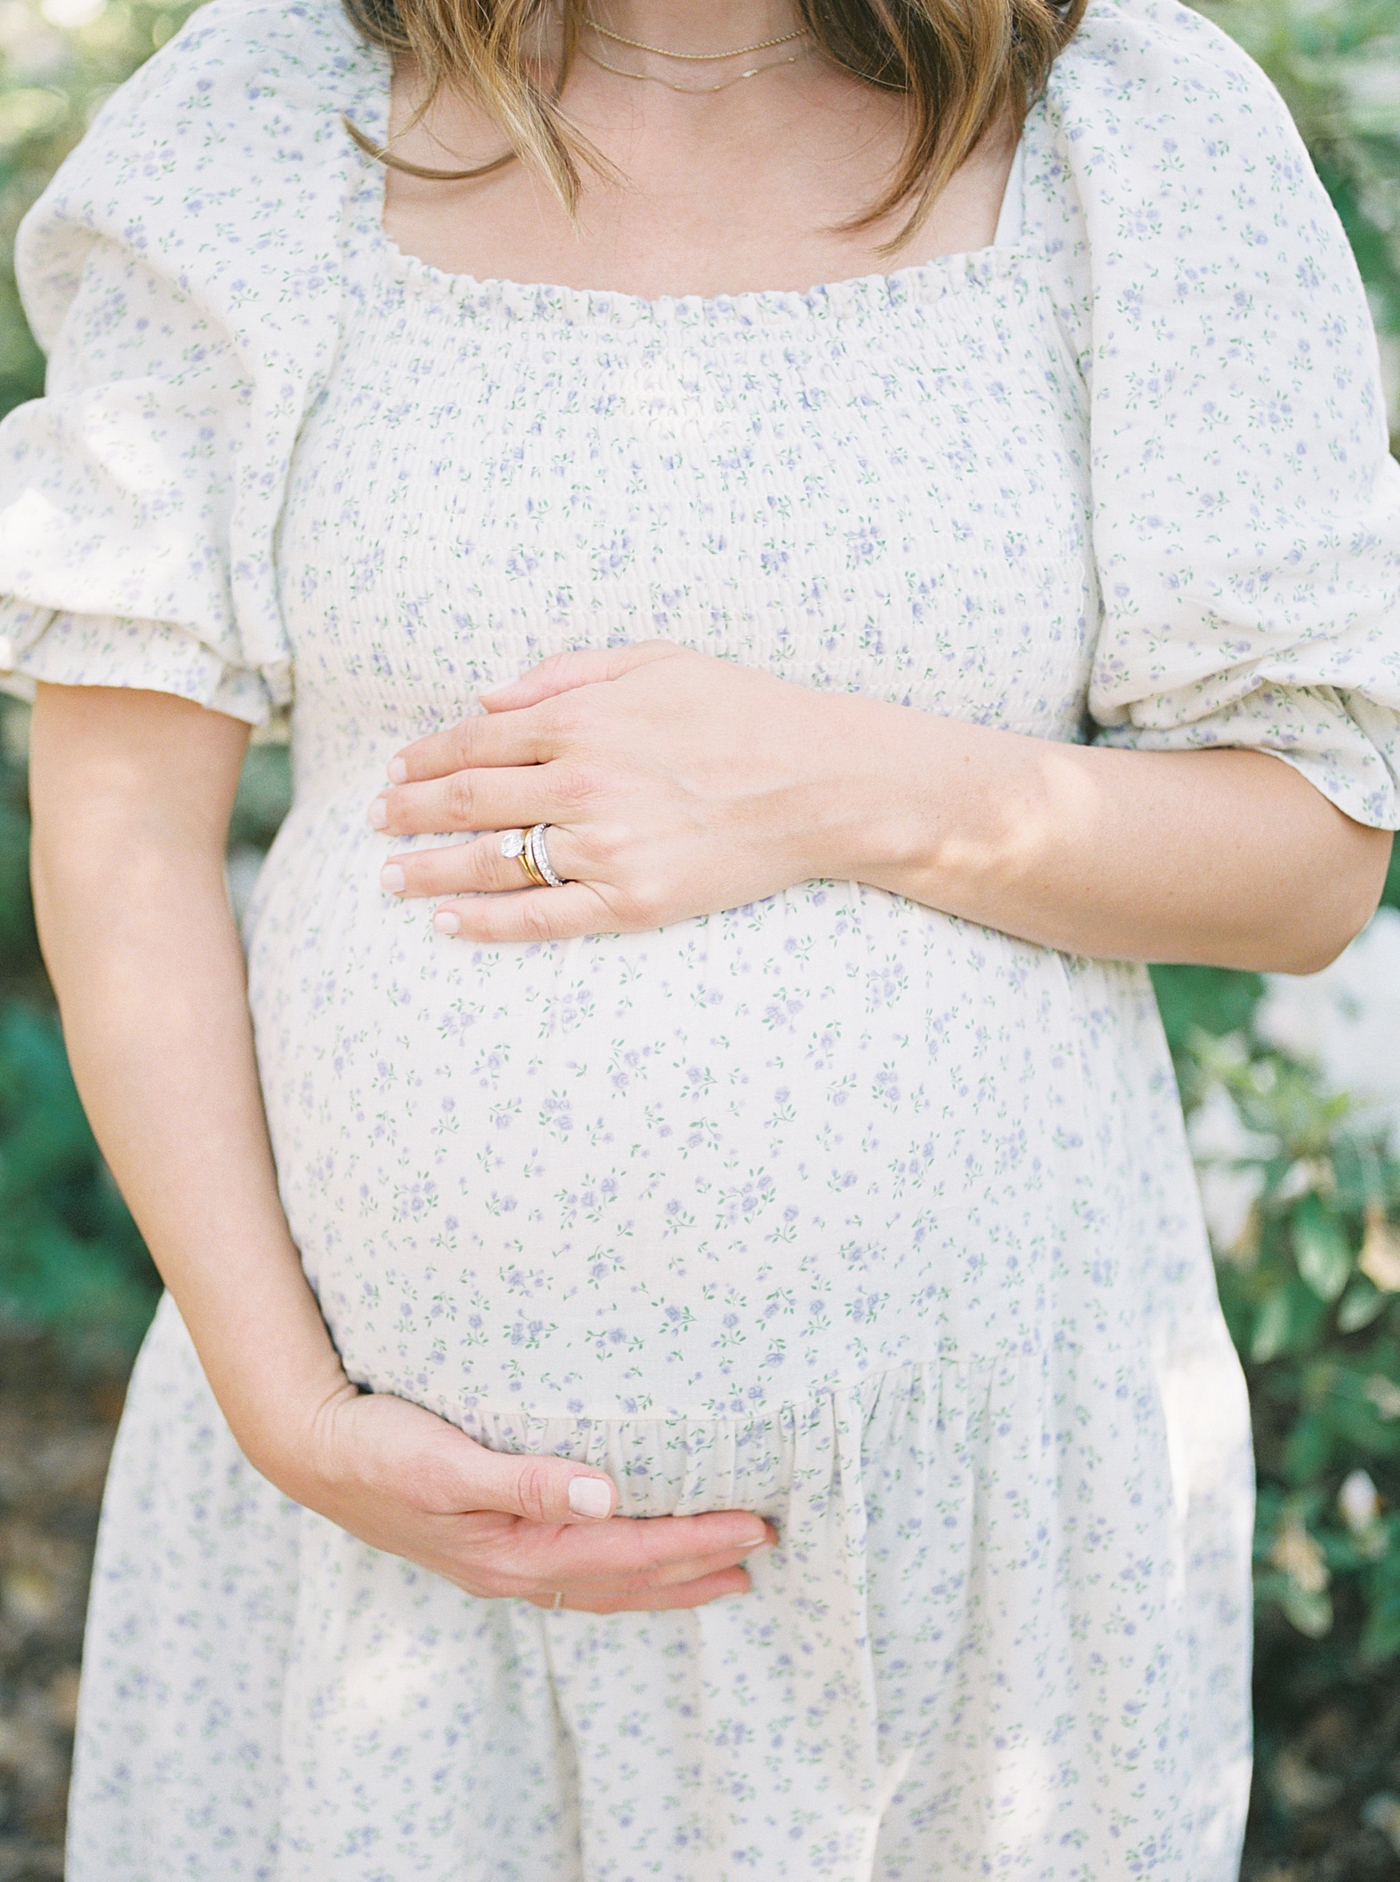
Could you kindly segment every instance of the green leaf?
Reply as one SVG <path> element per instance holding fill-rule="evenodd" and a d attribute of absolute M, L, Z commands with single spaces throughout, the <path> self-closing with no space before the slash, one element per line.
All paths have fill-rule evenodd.
<path fill-rule="evenodd" d="M 1330 1303 L 1341 1294 L 1351 1274 L 1353 1257 L 1344 1229 L 1315 1193 L 1304 1196 L 1293 1213 L 1289 1229 L 1299 1273 L 1319 1299 Z"/>
<path fill-rule="evenodd" d="M 1265 1296 L 1254 1323 L 1248 1357 L 1255 1366 L 1265 1365 L 1286 1353 L 1303 1353 L 1313 1342 L 1325 1316 L 1325 1307 L 1318 1297 L 1295 1276 L 1287 1280 L 1278 1279 Z"/>
<path fill-rule="evenodd" d="M 1199 965 L 1155 964 L 1150 969 L 1164 1028 L 1173 1051 L 1180 1051 L 1196 1028 L 1217 1037 L 1245 1029 L 1263 994 L 1265 984 L 1262 977 L 1233 970 Z"/>
<path fill-rule="evenodd" d="M 1290 1322 L 1289 1301 L 1286 1291 L 1278 1288 L 1267 1296 L 1256 1318 L 1249 1350 L 1250 1360 L 1257 1365 L 1266 1364 L 1282 1352 L 1287 1342 Z"/>
<path fill-rule="evenodd" d="M 1366 1279 L 1358 1278 L 1344 1296 L 1338 1309 L 1337 1322 L 1340 1331 L 1349 1334 L 1361 1330 L 1374 1321 L 1385 1308 L 1387 1298 Z"/>
<path fill-rule="evenodd" d="M 1334 1618 L 1332 1598 L 1327 1591 L 1305 1591 L 1290 1580 L 1286 1580 L 1278 1595 L 1279 1603 L 1287 1619 L 1299 1632 L 1312 1639 L 1319 1639 L 1331 1631 Z"/>

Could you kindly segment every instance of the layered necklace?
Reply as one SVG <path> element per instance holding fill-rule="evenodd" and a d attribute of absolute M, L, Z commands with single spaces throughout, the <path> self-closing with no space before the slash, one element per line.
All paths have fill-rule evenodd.
<path fill-rule="evenodd" d="M 660 58 L 687 64 L 714 64 L 806 40 L 804 29 L 795 29 L 783 35 L 719 52 L 705 54 L 678 52 L 626 37 L 600 25 L 591 14 L 585 15 L 585 25 L 600 41 L 644 52 Z M 720 92 L 770 70 L 796 64 L 810 52 L 810 46 L 804 44 L 798 51 L 788 56 L 765 61 L 713 84 L 679 84 L 658 74 L 636 71 L 615 64 L 599 52 L 580 47 L 580 53 L 591 63 L 615 75 L 641 82 L 655 83 L 678 93 L 696 95 Z"/>

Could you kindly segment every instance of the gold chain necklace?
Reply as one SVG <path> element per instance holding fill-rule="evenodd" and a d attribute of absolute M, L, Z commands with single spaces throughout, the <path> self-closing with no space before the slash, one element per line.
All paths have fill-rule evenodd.
<path fill-rule="evenodd" d="M 602 27 L 590 14 L 584 17 L 586 25 L 601 38 L 672 60 L 688 62 L 716 62 L 779 46 L 805 36 L 802 29 L 796 29 L 784 35 L 726 51 L 709 54 L 690 54 L 663 49 L 627 37 Z"/>
<path fill-rule="evenodd" d="M 682 95 L 707 95 L 720 92 L 772 69 L 796 64 L 808 55 L 810 48 L 786 58 L 774 60 L 758 67 L 748 69 L 717 84 L 693 86 L 677 84 L 655 74 L 631 71 L 615 66 L 605 59 L 580 47 L 580 55 L 595 65 L 613 74 L 641 82 L 655 83 Z"/>

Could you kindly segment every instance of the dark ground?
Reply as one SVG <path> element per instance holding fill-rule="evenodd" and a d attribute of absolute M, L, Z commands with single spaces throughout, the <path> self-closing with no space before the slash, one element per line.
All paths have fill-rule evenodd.
<path fill-rule="evenodd" d="M 62 1875 L 63 1816 L 78 1680 L 83 1609 L 103 1478 L 121 1402 L 121 1385 L 108 1380 L 74 1380 L 43 1341 L 17 1339 L 0 1328 L 0 1882 L 56 1882 Z M 1261 1735 L 1261 1767 L 1242 1882 L 1400 1882 L 1400 1675 L 1385 1681 L 1335 1686 L 1296 1705 L 1296 1723 Z M 1287 1665 L 1287 1641 L 1266 1634 L 1260 1640 L 1261 1673 L 1267 1683 L 1272 1664 Z M 1279 1694 L 1260 1694 L 1277 1717 Z"/>
<path fill-rule="evenodd" d="M 1256 1781 L 1241 1882 L 1400 1882 L 1400 1678 L 1342 1681 L 1300 1703 L 1282 1704 L 1270 1674 L 1287 1663 L 1287 1641 L 1281 1638 L 1283 1622 L 1261 1625 L 1256 1709 L 1259 1716 Z"/>
<path fill-rule="evenodd" d="M 83 1612 L 103 1478 L 121 1402 L 121 1388 L 109 1382 L 79 1384 L 65 1378 L 51 1351 L 40 1342 L 9 1339 L 0 1328 L 0 1882 L 51 1882 L 61 1877 L 64 1807 L 77 1690 Z"/>

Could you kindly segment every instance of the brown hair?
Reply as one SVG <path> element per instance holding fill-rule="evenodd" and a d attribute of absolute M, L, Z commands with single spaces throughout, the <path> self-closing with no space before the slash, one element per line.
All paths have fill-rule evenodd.
<path fill-rule="evenodd" d="M 1079 25 L 1087 0 L 795 0 L 798 18 L 817 48 L 846 73 L 909 100 L 910 128 L 899 167 L 881 197 L 850 226 L 869 227 L 914 197 L 907 223 L 887 248 L 896 249 L 921 227 L 937 194 L 995 124 L 1009 119 L 1017 129 L 1044 86 L 1052 63 Z M 412 58 L 425 80 L 428 99 L 445 87 L 485 106 L 500 125 L 510 148 L 495 161 L 468 171 L 435 171 L 404 163 L 348 126 L 360 145 L 381 161 L 411 173 L 449 180 L 486 174 L 519 157 L 548 177 L 571 214 L 578 204 L 580 145 L 556 103 L 586 16 L 587 0 L 562 0 L 564 43 L 556 86 L 546 92 L 532 73 L 529 49 L 548 0 L 342 0 L 353 24 L 371 43 Z"/>

